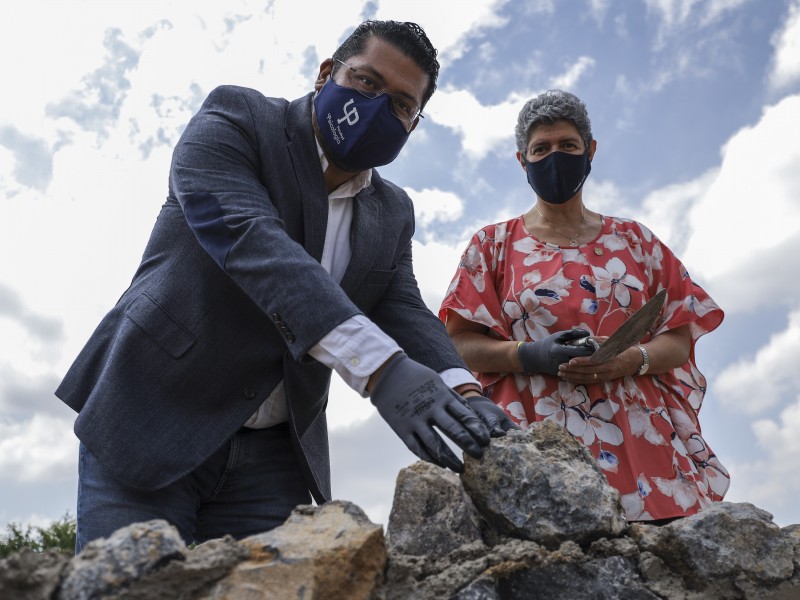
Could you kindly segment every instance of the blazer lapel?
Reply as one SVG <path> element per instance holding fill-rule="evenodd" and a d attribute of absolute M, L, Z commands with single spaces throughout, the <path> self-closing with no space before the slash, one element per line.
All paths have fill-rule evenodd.
<path fill-rule="evenodd" d="M 287 148 L 290 154 L 301 195 L 304 227 L 304 246 L 307 252 L 319 262 L 322 256 L 327 226 L 328 210 L 328 199 L 311 122 L 311 94 L 290 103 L 286 118 Z"/>
<path fill-rule="evenodd" d="M 374 197 L 372 192 L 374 188 L 370 185 L 356 195 L 353 199 L 353 219 L 350 236 L 352 255 L 349 263 L 341 282 L 341 286 L 348 296 L 358 289 L 374 262 L 375 249 L 381 244 L 381 203 Z"/>

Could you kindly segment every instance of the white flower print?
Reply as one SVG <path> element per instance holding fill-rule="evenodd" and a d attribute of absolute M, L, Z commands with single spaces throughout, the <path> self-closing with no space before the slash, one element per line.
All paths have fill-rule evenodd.
<path fill-rule="evenodd" d="M 532 289 L 525 289 L 519 296 L 519 301 L 508 300 L 503 303 L 503 311 L 507 318 L 511 320 L 511 326 L 513 334 L 513 339 L 521 341 L 528 339 L 540 340 L 551 334 L 547 328 L 555 324 L 558 319 L 545 307 L 541 306 L 539 299 Z"/>
<path fill-rule="evenodd" d="M 494 240 L 495 242 L 492 246 L 492 252 L 493 270 L 496 270 L 498 263 L 504 261 L 505 259 L 506 238 L 508 237 L 507 227 L 507 223 L 500 223 L 495 228 L 495 236 Z"/>
<path fill-rule="evenodd" d="M 558 391 L 551 396 L 542 397 L 535 404 L 535 412 L 549 420 L 554 421 L 566 429 L 575 437 L 583 437 L 588 427 L 584 413 L 579 406 L 589 401 L 584 386 L 574 387 L 564 381 L 560 381 Z"/>
<path fill-rule="evenodd" d="M 625 307 L 630 306 L 631 298 L 629 288 L 638 291 L 644 290 L 644 285 L 639 279 L 632 275 L 627 273 L 627 268 L 624 262 L 617 257 L 612 257 L 606 264 L 605 268 L 597 266 L 591 266 L 594 273 L 596 293 L 598 298 L 607 298 L 613 293 L 615 298 L 620 306 Z"/>
<path fill-rule="evenodd" d="M 537 241 L 530 237 L 526 237 L 516 241 L 513 244 L 513 249 L 526 255 L 523 261 L 523 265 L 530 266 L 540 262 L 545 262 L 551 260 L 560 250 L 556 247 L 552 247 Z"/>
<path fill-rule="evenodd" d="M 710 453 L 707 445 L 704 439 L 698 434 L 693 434 L 687 441 L 685 445 L 692 459 L 700 471 L 705 474 L 708 484 L 712 491 L 720 497 L 724 496 L 730 484 L 730 477 L 728 472 L 720 463 L 715 455 Z"/>
<path fill-rule="evenodd" d="M 684 477 L 682 473 L 678 472 L 678 476 L 674 479 L 666 479 L 654 476 L 653 480 L 661 493 L 674 499 L 675 504 L 679 506 L 685 511 L 698 503 L 700 497 L 697 485 L 694 480 L 690 480 Z"/>
<path fill-rule="evenodd" d="M 528 427 L 529 425 L 522 403 L 518 401 L 514 401 L 505 406 L 505 410 L 507 411 L 509 415 L 513 417 L 523 429 Z"/>
<path fill-rule="evenodd" d="M 467 320 L 485 325 L 490 328 L 498 327 L 502 326 L 491 314 L 484 304 L 480 304 L 473 312 L 466 308 L 458 308 L 452 307 L 451 310 Z"/>
<path fill-rule="evenodd" d="M 460 267 L 464 269 L 468 275 L 476 290 L 480 293 L 484 292 L 485 284 L 485 276 L 487 269 L 481 247 L 477 244 L 470 244 L 463 256 L 461 262 Z"/>
<path fill-rule="evenodd" d="M 617 396 L 623 399 L 631 433 L 636 437 L 644 437 L 650 444 L 664 446 L 668 444 L 663 436 L 655 426 L 653 422 L 653 418 L 660 418 L 660 414 L 647 406 L 646 401 L 641 391 L 632 377 L 625 377 L 622 384 L 617 387 Z"/>
<path fill-rule="evenodd" d="M 650 495 L 652 489 L 643 473 L 640 473 L 637 479 L 637 491 L 621 495 L 621 502 L 627 521 L 642 520 L 649 520 L 653 518 L 645 509 L 645 505 L 644 498 Z"/>
<path fill-rule="evenodd" d="M 624 439 L 621 429 L 611 421 L 615 413 L 619 410 L 619 406 L 608 399 L 602 398 L 592 402 L 589 410 L 586 414 L 587 426 L 583 439 L 585 445 L 590 445 L 594 443 L 596 438 L 603 442 L 611 445 L 618 446 L 622 444 Z"/>

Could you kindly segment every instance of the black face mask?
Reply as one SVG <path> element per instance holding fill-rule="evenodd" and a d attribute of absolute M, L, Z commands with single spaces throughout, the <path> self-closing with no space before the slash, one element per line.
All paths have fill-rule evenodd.
<path fill-rule="evenodd" d="M 577 155 L 564 152 L 553 152 L 541 160 L 534 162 L 525 161 L 528 182 L 539 198 L 549 203 L 556 204 L 563 204 L 579 192 L 591 170 L 591 163 L 589 159 L 589 153 L 588 148 L 583 154 Z"/>

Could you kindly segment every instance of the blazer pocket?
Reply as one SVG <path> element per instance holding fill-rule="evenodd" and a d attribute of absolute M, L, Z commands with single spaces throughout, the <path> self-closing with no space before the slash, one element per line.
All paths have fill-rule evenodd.
<path fill-rule="evenodd" d="M 393 265 L 390 270 L 372 270 L 368 272 L 364 281 L 365 285 L 388 285 L 397 270 L 397 265 Z"/>
<path fill-rule="evenodd" d="M 183 326 L 165 311 L 150 297 L 143 293 L 136 298 L 128 307 L 125 312 L 126 316 L 132 320 L 145 334 L 172 358 L 177 359 L 184 355 L 194 344 L 196 340 Z"/>

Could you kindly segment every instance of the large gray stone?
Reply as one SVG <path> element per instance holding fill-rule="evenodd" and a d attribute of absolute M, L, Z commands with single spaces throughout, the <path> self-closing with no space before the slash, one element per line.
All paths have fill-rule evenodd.
<path fill-rule="evenodd" d="M 68 565 L 70 558 L 65 554 L 53 551 L 37 552 L 26 548 L 0 561 L 0 598 L 4 599 L 51 600 L 59 582 L 62 572 Z"/>
<path fill-rule="evenodd" d="M 688 590 L 705 591 L 708 598 L 734 598 L 745 597 L 742 590 L 760 587 L 766 590 L 790 579 L 794 572 L 794 547 L 790 536 L 773 523 L 770 514 L 747 503 L 713 503 L 696 515 L 683 518 L 661 527 L 636 523 L 632 528 L 632 534 L 642 550 L 657 556 L 670 571 L 682 578 Z"/>
<path fill-rule="evenodd" d="M 87 600 L 111 596 L 120 590 L 125 590 L 144 577 L 161 569 L 172 561 L 183 561 L 185 546 L 176 529 L 162 519 L 133 524 L 114 532 L 110 537 L 91 541 L 71 563 L 59 592 L 58 600 Z"/>
<path fill-rule="evenodd" d="M 518 570 L 499 580 L 497 587 L 499 597 L 505 600 L 659 600 L 659 596 L 648 590 L 641 580 L 633 564 L 628 560 L 618 556 L 581 562 L 552 563 L 542 567 Z"/>
<path fill-rule="evenodd" d="M 497 530 L 512 536 L 553 547 L 566 539 L 585 544 L 602 537 L 616 537 L 627 528 L 618 492 L 610 486 L 588 450 L 558 424 L 543 422 L 523 431 L 510 431 L 505 437 L 493 439 L 480 461 L 465 455 L 465 471 L 461 476 L 464 487 L 483 517 Z"/>
<path fill-rule="evenodd" d="M 283 525 L 268 532 L 247 538 L 240 543 L 250 550 L 250 559 L 239 564 L 223 579 L 197 598 L 221 600 L 245 598 L 250 599 L 358 600 L 371 598 L 382 583 L 387 556 L 382 527 L 371 523 L 360 508 L 350 502 L 334 501 L 318 507 L 298 506 Z"/>
<path fill-rule="evenodd" d="M 447 470 L 426 462 L 420 461 L 400 471 L 397 478 L 393 503 L 387 528 L 387 546 L 392 553 L 436 557 L 443 556 L 465 544 L 481 541 L 480 518 L 471 500 L 464 490 L 457 475 Z"/>

